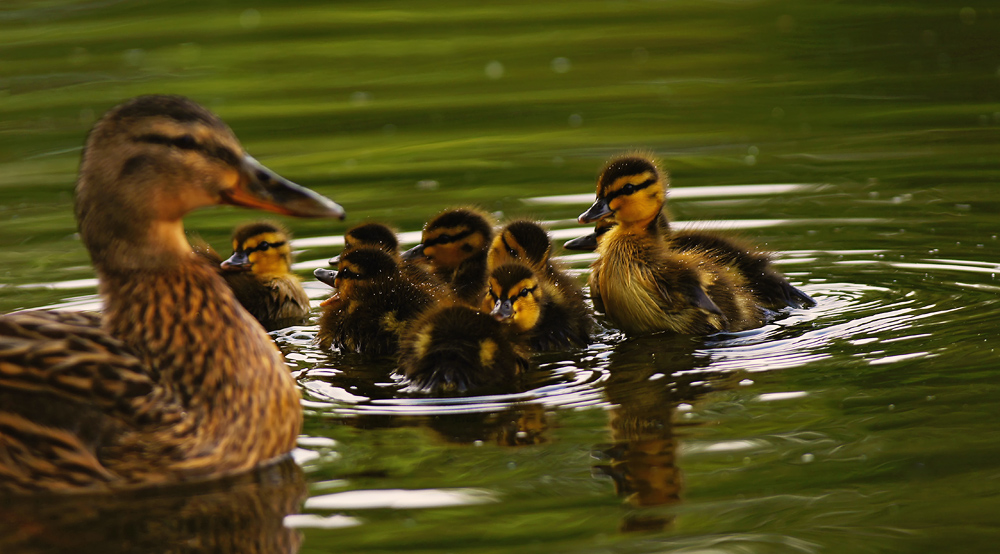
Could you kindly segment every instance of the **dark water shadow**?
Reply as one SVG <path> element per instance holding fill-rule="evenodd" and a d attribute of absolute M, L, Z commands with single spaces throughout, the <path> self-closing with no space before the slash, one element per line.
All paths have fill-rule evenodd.
<path fill-rule="evenodd" d="M 38 496 L 4 499 L 0 506 L 0 552 L 7 554 L 72 552 L 82 554 L 147 553 L 292 554 L 298 551 L 301 543 L 300 532 L 284 526 L 284 517 L 298 512 L 306 496 L 306 486 L 301 469 L 290 459 L 272 466 L 224 480 L 102 495 Z"/>

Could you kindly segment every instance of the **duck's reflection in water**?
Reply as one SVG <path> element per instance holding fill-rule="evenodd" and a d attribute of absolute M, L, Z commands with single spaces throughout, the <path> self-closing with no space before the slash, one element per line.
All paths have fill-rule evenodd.
<path fill-rule="evenodd" d="M 669 508 L 680 502 L 682 479 L 676 461 L 677 442 L 675 414 L 678 403 L 691 401 L 710 389 L 701 376 L 686 379 L 677 375 L 708 363 L 693 356 L 698 341 L 689 337 L 659 335 L 628 340 L 618 345 L 609 358 L 609 378 L 605 383 L 605 396 L 614 406 L 609 412 L 612 445 L 599 445 L 596 455 L 603 461 L 594 467 L 594 476 L 608 476 L 614 480 L 616 492 L 633 509 L 623 518 L 621 531 L 658 531 L 668 529 L 675 518 Z"/>
<path fill-rule="evenodd" d="M 298 552 L 301 540 L 299 533 L 283 525 L 286 515 L 297 513 L 306 495 L 306 486 L 301 469 L 291 459 L 251 473 L 223 480 L 158 489 L 146 489 L 110 495 L 37 496 L 4 499 L 0 512 L 0 551 L 5 554 L 65 552 L 83 553 L 149 553 L 288 554 Z"/>

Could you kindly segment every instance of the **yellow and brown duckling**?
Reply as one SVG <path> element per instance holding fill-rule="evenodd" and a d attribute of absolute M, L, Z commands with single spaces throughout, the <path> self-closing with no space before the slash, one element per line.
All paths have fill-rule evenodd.
<path fill-rule="evenodd" d="M 580 223 L 590 223 L 612 216 L 616 224 L 603 235 L 597 247 L 598 258 L 593 264 L 589 281 L 596 308 L 604 312 L 609 320 L 627 333 L 634 334 L 668 331 L 685 334 L 707 334 L 719 331 L 738 331 L 760 326 L 768 315 L 739 271 L 717 262 L 713 257 L 698 249 L 684 251 L 671 248 L 658 229 L 666 192 L 664 173 L 647 156 L 627 155 L 615 158 L 604 167 L 597 183 L 597 200 L 580 218 Z"/>
<path fill-rule="evenodd" d="M 553 292 L 553 285 L 538 276 L 537 272 L 523 263 L 516 262 L 501 265 L 491 271 L 488 292 L 483 304 L 483 311 L 487 311 L 497 319 L 512 326 L 536 352 L 588 345 L 591 319 L 582 301 L 578 304 L 566 302 L 564 297 L 557 301 Z"/>
<path fill-rule="evenodd" d="M 494 239 L 488 257 L 488 265 L 491 270 L 507 262 L 519 262 L 528 265 L 548 286 L 548 293 L 555 302 L 565 305 L 568 310 L 581 310 L 586 311 L 584 303 L 584 294 L 579 284 L 551 259 L 552 244 L 548 234 L 538 223 L 527 220 L 518 220 L 506 224 Z"/>
<path fill-rule="evenodd" d="M 425 259 L 433 268 L 434 273 L 453 290 L 456 299 L 471 306 L 479 306 L 485 293 L 488 272 L 487 255 L 494 236 L 490 219 L 484 212 L 470 208 L 458 208 L 441 212 L 425 226 L 422 233 L 422 241 L 403 255 L 404 260 Z"/>
<path fill-rule="evenodd" d="M 462 393 L 472 391 L 507 389 L 514 387 L 529 364 L 530 352 L 519 333 L 512 326 L 501 323 L 491 315 L 464 304 L 443 303 L 430 309 L 409 325 L 400 342 L 399 368 L 413 387 L 424 392 Z"/>
<path fill-rule="evenodd" d="M 83 154 L 74 200 L 79 233 L 97 271 L 104 310 L 100 316 L 65 312 L 29 311 L 0 317 L 0 493 L 100 491 L 213 478 L 239 473 L 285 456 L 294 448 L 302 420 L 299 392 L 282 356 L 258 322 L 244 310 L 215 268 L 193 253 L 183 231 L 182 217 L 198 207 L 231 203 L 296 216 L 343 217 L 343 210 L 331 201 L 275 175 L 246 154 L 230 129 L 215 115 L 190 100 L 175 96 L 141 96 L 111 109 L 91 130 Z"/>
<path fill-rule="evenodd" d="M 241 225 L 234 230 L 232 237 L 233 255 L 221 263 L 222 275 L 230 285 L 241 304 L 268 330 L 276 329 L 302 323 L 309 314 L 309 300 L 298 277 L 291 272 L 292 257 L 291 244 L 291 234 L 279 223 L 271 221 L 260 221 Z"/>
<path fill-rule="evenodd" d="M 795 287 L 773 266 L 771 254 L 741 240 L 706 231 L 692 230 L 672 231 L 663 212 L 656 219 L 655 228 L 673 251 L 701 251 L 717 263 L 729 266 L 742 274 L 748 286 L 764 307 L 771 310 L 778 310 L 789 307 L 813 307 L 816 303 L 809 295 Z M 607 217 L 596 222 L 594 232 L 566 242 L 563 247 L 568 250 L 595 251 L 600 240 L 607 231 L 617 224 L 615 218 Z"/>
<path fill-rule="evenodd" d="M 373 356 L 387 355 L 397 352 L 400 337 L 406 325 L 436 303 L 445 292 L 434 282 L 414 281 L 407 278 L 394 257 L 383 250 L 373 247 L 353 248 L 339 257 L 339 271 L 317 268 L 314 273 L 317 278 L 335 289 L 334 294 L 322 304 L 323 310 L 319 323 L 318 341 L 323 348 L 335 347 L 342 350 Z"/>
<path fill-rule="evenodd" d="M 338 266 L 340 256 L 357 248 L 366 247 L 373 247 L 381 249 L 395 256 L 399 256 L 399 244 L 398 239 L 394 231 L 386 225 L 376 222 L 364 222 L 348 229 L 344 235 L 344 245 L 342 253 L 329 259 L 330 266 Z"/>

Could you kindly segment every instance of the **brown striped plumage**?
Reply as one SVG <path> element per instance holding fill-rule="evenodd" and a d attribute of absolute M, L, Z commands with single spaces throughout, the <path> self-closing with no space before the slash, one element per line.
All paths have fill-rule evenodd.
<path fill-rule="evenodd" d="M 241 472 L 287 454 L 294 446 L 301 422 L 298 391 L 282 357 L 260 325 L 242 308 L 215 269 L 193 252 L 183 233 L 182 218 L 190 209 L 225 202 L 303 216 L 343 216 L 339 205 L 279 178 L 246 156 L 230 130 L 216 116 L 186 98 L 149 95 L 132 100 L 108 112 L 89 134 L 76 187 L 76 212 L 82 240 L 95 264 L 106 309 L 101 316 L 35 311 L 0 316 L 0 493 L 95 491 L 216 477 Z"/>

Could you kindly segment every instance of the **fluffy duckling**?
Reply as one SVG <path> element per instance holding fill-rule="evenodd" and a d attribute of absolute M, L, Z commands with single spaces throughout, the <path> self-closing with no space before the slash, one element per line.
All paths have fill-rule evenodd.
<path fill-rule="evenodd" d="M 399 243 L 395 233 L 386 225 L 375 222 L 364 222 L 348 229 L 344 236 L 344 248 L 340 254 L 329 259 L 330 266 L 338 266 L 340 256 L 356 248 L 365 247 L 376 247 L 394 255 L 399 255 Z"/>
<path fill-rule="evenodd" d="M 719 331 L 739 331 L 762 325 L 767 314 L 739 271 L 718 263 L 712 257 L 697 249 L 684 251 L 671 248 L 658 229 L 666 192 L 665 176 L 652 160 L 644 156 L 626 155 L 614 159 L 603 168 L 597 184 L 597 200 L 580 218 L 580 223 L 590 223 L 613 215 L 616 224 L 603 235 L 597 246 L 599 257 L 593 264 L 589 281 L 595 304 L 614 323 L 628 334 L 640 334 L 667 330 L 685 334 L 707 334 Z"/>
<path fill-rule="evenodd" d="M 94 264 L 105 309 L 101 315 L 36 310 L 0 316 L 0 493 L 59 492 L 96 492 L 210 479 L 246 472 L 287 455 L 295 446 L 302 422 L 299 391 L 280 352 L 258 322 L 244 310 L 215 268 L 194 253 L 184 234 L 182 218 L 195 208 L 230 203 L 288 215 L 344 218 L 340 206 L 274 174 L 247 155 L 229 127 L 209 111 L 184 97 L 156 95 L 138 97 L 109 110 L 88 134 L 75 191 L 75 211 L 81 240 Z"/>
<path fill-rule="evenodd" d="M 389 355 L 397 351 L 400 336 L 406 324 L 437 302 L 441 293 L 433 283 L 411 280 L 406 278 L 395 258 L 383 250 L 373 247 L 354 248 L 340 257 L 338 272 L 320 268 L 313 272 L 318 279 L 334 288 L 336 292 L 322 304 L 323 310 L 319 323 L 318 341 L 323 348 L 336 347 L 340 349 L 373 356 Z"/>
<path fill-rule="evenodd" d="M 497 321 L 493 316 L 464 304 L 445 304 L 430 309 L 410 325 L 400 341 L 399 368 L 414 387 L 426 392 L 462 393 L 472 390 L 509 388 L 529 366 L 529 351 L 513 327 Z"/>
<path fill-rule="evenodd" d="M 764 307 L 771 310 L 777 310 L 788 307 L 812 307 L 816 302 L 807 294 L 790 284 L 784 276 L 773 267 L 771 254 L 741 240 L 706 231 L 690 230 L 672 230 L 664 212 L 660 211 L 649 232 L 656 232 L 667 241 L 671 249 L 679 251 L 699 251 L 710 257 L 718 264 L 729 266 L 742 274 L 747 284 Z M 595 251 L 599 241 L 607 231 L 617 224 L 616 218 L 608 217 L 597 221 L 593 233 L 568 241 L 562 246 L 569 250 Z"/>
<path fill-rule="evenodd" d="M 537 352 L 588 345 L 591 317 L 582 301 L 578 303 L 567 303 L 564 296 L 558 301 L 553 293 L 554 285 L 539 277 L 536 271 L 522 263 L 516 262 L 500 265 L 491 272 L 487 294 L 483 304 L 483 311 L 487 311 L 498 320 L 512 325 L 517 332 L 524 336 L 531 348 Z"/>
<path fill-rule="evenodd" d="M 442 212 L 429 222 L 423 230 L 421 242 L 403 255 L 404 260 L 426 259 L 433 268 L 434 273 L 453 290 L 456 299 L 471 306 L 479 306 L 485 291 L 488 272 L 487 255 L 494 235 L 489 217 L 482 212 L 471 208 L 457 208 Z"/>
<path fill-rule="evenodd" d="M 241 225 L 234 230 L 232 237 L 233 255 L 221 263 L 224 277 L 240 302 L 268 331 L 304 322 L 310 311 L 309 300 L 298 277 L 291 272 L 292 255 L 290 241 L 291 235 L 285 227 L 274 221 L 260 221 Z"/>

